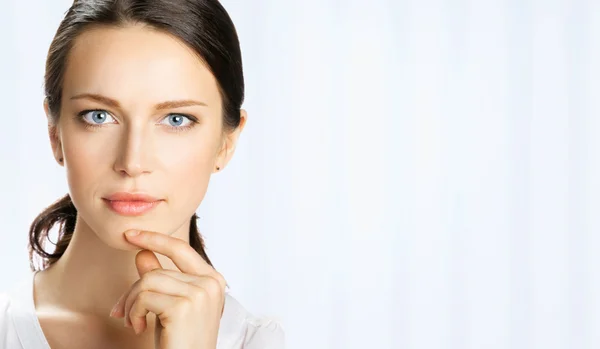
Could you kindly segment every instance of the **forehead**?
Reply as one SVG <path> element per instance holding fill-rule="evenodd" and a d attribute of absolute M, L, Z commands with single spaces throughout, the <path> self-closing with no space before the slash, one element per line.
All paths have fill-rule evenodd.
<path fill-rule="evenodd" d="M 76 38 L 68 58 L 64 79 L 63 92 L 66 97 L 81 93 L 96 93 L 117 99 L 125 105 L 129 103 L 155 103 L 160 101 L 187 98 L 201 99 L 210 105 L 220 100 L 217 82 L 212 74 L 195 52 L 174 36 L 151 28 L 136 25 L 125 27 L 114 27 L 100 26 L 87 29 Z"/>

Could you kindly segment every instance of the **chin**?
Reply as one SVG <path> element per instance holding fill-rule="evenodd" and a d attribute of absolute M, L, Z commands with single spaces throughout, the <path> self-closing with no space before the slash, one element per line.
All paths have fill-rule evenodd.
<path fill-rule="evenodd" d="M 78 212 L 83 224 L 88 226 L 89 230 L 95 234 L 97 238 L 109 246 L 113 248 L 125 251 L 133 251 L 141 249 L 129 243 L 124 236 L 125 232 L 132 229 L 156 232 L 171 235 L 181 227 L 181 224 L 175 224 L 176 220 L 171 217 L 168 220 L 162 212 L 157 212 L 136 216 L 128 216 L 120 215 L 104 208 L 97 210 L 97 207 L 91 207 L 91 210 L 84 210 Z M 186 222 L 186 216 L 180 218 Z"/>
<path fill-rule="evenodd" d="M 129 243 L 124 236 L 125 231 L 134 228 L 128 228 L 114 227 L 117 229 L 112 229 L 106 226 L 103 226 L 96 229 L 92 228 L 91 231 L 98 239 L 106 245 L 110 247 L 118 250 L 127 251 L 132 251 L 139 250 L 140 248 Z"/>
<path fill-rule="evenodd" d="M 147 230 L 148 223 L 136 222 L 135 219 L 121 219 L 113 217 L 109 217 L 102 215 L 92 215 L 93 219 L 85 220 L 85 224 L 88 231 L 92 235 L 91 238 L 95 235 L 96 238 L 108 246 L 115 249 L 126 251 L 132 251 L 139 250 L 139 248 L 129 243 L 124 236 L 124 232 L 133 229 Z"/>

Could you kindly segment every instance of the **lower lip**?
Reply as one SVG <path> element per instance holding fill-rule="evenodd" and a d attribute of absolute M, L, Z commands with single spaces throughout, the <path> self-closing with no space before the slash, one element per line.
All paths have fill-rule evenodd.
<path fill-rule="evenodd" d="M 114 201 L 103 199 L 106 204 L 115 212 L 121 215 L 130 216 L 137 216 L 142 215 L 148 212 L 158 205 L 160 201 L 149 202 L 139 201 Z"/>

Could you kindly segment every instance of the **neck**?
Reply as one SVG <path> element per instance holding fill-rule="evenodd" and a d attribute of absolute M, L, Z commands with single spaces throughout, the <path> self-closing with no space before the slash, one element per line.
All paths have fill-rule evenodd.
<path fill-rule="evenodd" d="M 56 262 L 38 275 L 36 283 L 36 290 L 44 290 L 36 293 L 36 308 L 41 308 L 47 306 L 51 309 L 73 314 L 97 317 L 101 319 L 105 319 L 107 323 L 115 323 L 122 327 L 123 319 L 116 319 L 109 317 L 110 311 L 121 295 L 130 289 L 133 283 L 140 279 L 135 263 L 135 256 L 141 250 L 133 246 L 128 250 L 123 250 L 112 247 L 103 242 L 93 230 L 79 217 L 71 240 L 63 256 Z M 189 219 L 188 222 L 171 235 L 189 242 Z M 163 268 L 173 270 L 178 270 L 174 263 L 168 258 L 160 254 L 156 254 Z"/>

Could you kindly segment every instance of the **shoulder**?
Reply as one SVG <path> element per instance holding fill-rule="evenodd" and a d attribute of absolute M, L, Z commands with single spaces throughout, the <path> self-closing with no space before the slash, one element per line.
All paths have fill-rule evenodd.
<path fill-rule="evenodd" d="M 4 348 L 15 347 L 14 345 L 16 337 L 16 334 L 12 319 L 11 318 L 11 311 L 13 312 L 16 310 L 10 308 L 14 308 L 14 299 L 13 295 L 9 292 L 2 292 L 0 295 L 0 348 Z M 17 348 L 21 348 L 18 345 Z"/>
<path fill-rule="evenodd" d="M 7 292 L 3 292 L 1 293 L 0 294 L 0 331 L 1 333 L 2 329 L 6 327 L 7 323 L 7 314 L 8 314 L 11 302 L 11 298 L 9 293 Z"/>
<path fill-rule="evenodd" d="M 33 273 L 28 273 L 8 288 L 0 291 L 0 348 L 19 348 L 26 347 L 37 348 L 38 334 L 31 327 L 32 322 L 35 318 L 35 310 L 32 295 L 32 287 Z"/>
<path fill-rule="evenodd" d="M 284 333 L 284 329 L 280 321 L 272 318 L 261 316 L 256 316 L 245 309 L 245 307 L 234 297 L 230 293 L 226 293 L 225 306 L 224 312 L 221 321 L 219 333 L 219 342 L 218 349 L 283 349 L 285 346 Z"/>
<path fill-rule="evenodd" d="M 22 296 L 20 296 L 24 291 L 21 286 L 21 283 L 14 285 L 8 290 L 2 290 L 0 293 L 0 328 L 5 329 L 10 322 L 9 317 L 10 313 L 21 309 L 22 307 L 20 305 Z"/>

